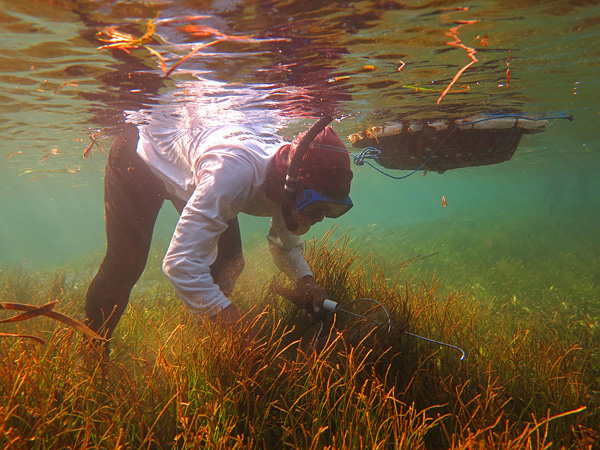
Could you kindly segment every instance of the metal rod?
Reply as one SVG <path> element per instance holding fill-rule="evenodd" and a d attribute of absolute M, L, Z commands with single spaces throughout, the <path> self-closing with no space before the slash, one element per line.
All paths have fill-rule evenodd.
<path fill-rule="evenodd" d="M 388 332 L 392 330 L 391 323 L 391 319 L 389 313 L 383 304 L 375 300 L 366 298 L 357 299 L 338 307 L 329 313 L 332 313 L 340 311 L 352 316 L 357 317 L 363 320 L 368 320 L 379 325 L 383 325 L 383 322 L 376 321 L 359 314 L 349 311 L 344 308 L 358 301 L 370 301 L 377 304 L 381 308 L 383 309 L 387 316 L 388 328 Z M 457 346 L 425 337 L 406 331 L 404 331 L 404 334 L 423 340 L 443 346 L 444 346 L 458 350 L 461 354 L 460 361 L 464 360 L 466 356 L 465 352 Z M 319 336 L 323 327 L 323 323 L 321 320 L 321 328 L 317 336 Z"/>

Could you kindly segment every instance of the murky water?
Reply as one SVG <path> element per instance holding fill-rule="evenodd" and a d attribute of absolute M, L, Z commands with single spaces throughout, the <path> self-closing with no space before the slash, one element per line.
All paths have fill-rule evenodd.
<path fill-rule="evenodd" d="M 340 230 L 349 228 L 353 244 L 383 256 L 389 265 L 444 251 L 413 266 L 416 274 L 447 273 L 451 284 L 478 283 L 502 261 L 522 266 L 514 275 L 524 280 L 543 269 L 551 277 L 577 270 L 565 283 L 586 284 L 579 294 L 584 300 L 598 303 L 600 186 L 597 174 L 600 167 L 600 3 L 594 0 L 520 1 L 515 0 L 459 2 L 451 1 L 160 1 L 1 1 L 0 16 L 0 154 L 3 194 L 0 198 L 0 262 L 9 265 L 21 263 L 47 268 L 98 261 L 104 247 L 102 181 L 107 150 L 122 121 L 146 120 L 149 114 L 164 121 L 197 126 L 236 122 L 258 122 L 272 125 L 290 138 L 310 124 L 315 111 L 337 112 L 336 131 L 343 137 L 388 120 L 437 117 L 452 118 L 487 112 L 539 112 L 572 115 L 573 121 L 553 119 L 545 132 L 524 137 L 513 159 L 502 164 L 415 175 L 396 182 L 367 166 L 356 167 L 353 188 L 354 210 L 339 220 Z M 244 237 L 249 247 L 263 243 L 267 225 L 263 219 L 243 218 Z M 177 218 L 173 210 L 163 208 L 155 241 L 167 243 Z M 458 79 L 448 94 L 437 100 L 459 70 L 470 62 L 469 48 L 477 60 Z M 314 229 L 315 237 L 325 232 L 329 224 Z M 89 159 L 82 155 L 95 138 Z M 447 268 L 466 267 L 460 275 Z M 467 248 L 478 245 L 476 254 L 469 255 Z M 460 40 L 464 47 L 448 44 Z"/>

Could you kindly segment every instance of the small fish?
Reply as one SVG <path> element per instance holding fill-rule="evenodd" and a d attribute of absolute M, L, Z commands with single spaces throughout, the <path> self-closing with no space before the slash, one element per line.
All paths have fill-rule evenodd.
<path fill-rule="evenodd" d="M 442 199 L 441 204 L 443 207 L 447 207 L 447 201 L 445 197 L 446 196 L 442 196 Z"/>

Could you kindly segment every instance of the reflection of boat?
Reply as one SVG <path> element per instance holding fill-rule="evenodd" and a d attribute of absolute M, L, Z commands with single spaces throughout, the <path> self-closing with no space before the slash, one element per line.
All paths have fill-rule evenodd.
<path fill-rule="evenodd" d="M 362 132 L 347 136 L 354 147 L 366 149 L 370 148 L 379 152 L 374 159 L 382 166 L 389 169 L 412 170 L 430 170 L 442 173 L 446 170 L 465 167 L 495 164 L 509 160 L 513 155 L 523 134 L 531 134 L 544 131 L 548 122 L 542 115 L 504 114 L 492 114 L 475 116 L 463 119 L 438 119 L 404 120 L 371 127 Z"/>

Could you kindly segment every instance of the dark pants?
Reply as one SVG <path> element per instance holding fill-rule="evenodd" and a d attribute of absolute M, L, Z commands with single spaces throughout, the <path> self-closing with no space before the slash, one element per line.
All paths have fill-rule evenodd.
<path fill-rule="evenodd" d="M 150 247 L 154 225 L 160 209 L 165 199 L 171 200 L 180 213 L 185 205 L 183 201 L 171 197 L 163 183 L 149 168 L 136 153 L 138 134 L 137 128 L 132 125 L 126 128 L 124 133 L 116 139 L 110 150 L 105 173 L 105 212 L 107 243 L 106 255 L 96 275 L 88 288 L 85 305 L 85 314 L 89 327 L 109 339 L 125 309 L 132 289 L 144 270 Z M 244 264 L 238 219 L 236 218 L 228 222 L 229 227 L 219 238 L 217 259 L 210 268 L 213 279 L 226 296 L 230 295 L 241 272 Z"/>

